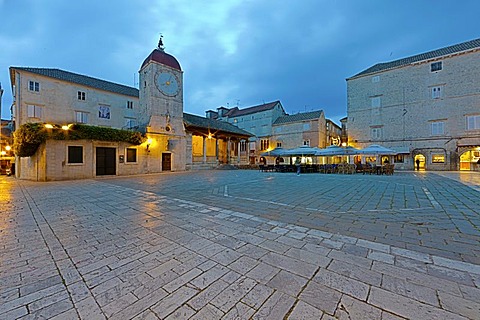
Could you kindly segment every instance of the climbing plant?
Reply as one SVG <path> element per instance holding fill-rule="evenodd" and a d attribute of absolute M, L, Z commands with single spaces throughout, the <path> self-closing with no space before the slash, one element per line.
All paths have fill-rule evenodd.
<path fill-rule="evenodd" d="M 63 130 L 58 126 L 48 129 L 41 123 L 26 123 L 19 127 L 14 133 L 14 142 L 13 149 L 16 155 L 20 157 L 29 157 L 34 155 L 40 145 L 49 139 L 58 140 L 93 140 L 117 142 L 126 142 L 137 146 L 146 140 L 145 135 L 139 132 L 87 125 L 83 124 L 74 124 L 69 127 L 69 130 Z"/>

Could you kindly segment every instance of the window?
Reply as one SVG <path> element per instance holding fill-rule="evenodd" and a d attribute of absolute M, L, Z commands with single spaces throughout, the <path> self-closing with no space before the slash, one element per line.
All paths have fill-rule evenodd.
<path fill-rule="evenodd" d="M 38 92 L 40 91 L 40 86 L 39 82 L 33 81 L 29 81 L 29 91 Z"/>
<path fill-rule="evenodd" d="M 99 118 L 104 119 L 110 119 L 110 106 L 100 105 L 98 110 L 99 110 L 98 114 Z"/>
<path fill-rule="evenodd" d="M 380 127 L 373 127 L 375 128 L 371 128 L 371 138 L 374 139 L 380 139 L 382 136 L 382 128 Z"/>
<path fill-rule="evenodd" d="M 378 83 L 380 80 L 380 76 L 373 76 L 372 79 L 372 83 Z"/>
<path fill-rule="evenodd" d="M 308 131 L 312 128 L 311 127 L 310 123 L 304 123 L 303 126 L 303 131 Z"/>
<path fill-rule="evenodd" d="M 78 91 L 77 94 L 77 96 L 78 100 L 85 101 L 86 99 L 86 93 L 82 91 Z"/>
<path fill-rule="evenodd" d="M 79 164 L 83 163 L 83 147 L 81 146 L 68 146 L 68 163 L 71 164 Z"/>
<path fill-rule="evenodd" d="M 445 163 L 445 155 L 441 154 L 432 154 L 432 163 Z"/>
<path fill-rule="evenodd" d="M 376 108 L 380 107 L 381 103 L 381 97 L 379 96 L 375 96 L 377 97 L 372 97 L 371 100 L 371 106 L 375 108 Z"/>
<path fill-rule="evenodd" d="M 434 72 L 442 70 L 442 63 L 441 61 L 439 62 L 431 63 L 431 72 Z"/>
<path fill-rule="evenodd" d="M 402 154 L 398 154 L 394 156 L 394 163 L 404 163 L 404 155 Z"/>
<path fill-rule="evenodd" d="M 75 111 L 75 121 L 78 123 L 88 123 L 88 113 L 79 111 Z"/>
<path fill-rule="evenodd" d="M 444 121 L 434 121 L 436 122 L 431 122 L 431 135 L 444 135 Z"/>
<path fill-rule="evenodd" d="M 281 148 L 282 147 L 282 143 L 281 142 L 277 142 L 277 148 Z"/>
<path fill-rule="evenodd" d="M 443 95 L 443 91 L 442 86 L 431 87 L 431 98 L 434 99 L 438 99 L 442 97 Z"/>
<path fill-rule="evenodd" d="M 126 128 L 131 129 L 135 127 L 136 125 L 136 119 L 130 118 L 125 118 L 125 126 Z"/>
<path fill-rule="evenodd" d="M 247 150 L 247 141 L 243 140 L 241 141 L 240 142 L 240 151 L 242 152 L 246 152 Z"/>
<path fill-rule="evenodd" d="M 303 141 L 303 146 L 310 146 L 310 140 L 308 139 L 304 140 Z"/>
<path fill-rule="evenodd" d="M 480 115 L 472 115 L 466 117 L 466 129 L 469 130 L 479 130 L 480 128 Z"/>
<path fill-rule="evenodd" d="M 137 149 L 135 148 L 127 148 L 126 151 L 126 162 L 129 163 L 136 163 L 137 161 Z"/>
<path fill-rule="evenodd" d="M 127 109 L 133 109 L 133 101 L 127 101 Z"/>
<path fill-rule="evenodd" d="M 267 150 L 269 147 L 269 140 L 267 139 L 263 139 L 259 142 L 261 142 L 260 145 L 260 150 Z"/>
<path fill-rule="evenodd" d="M 28 105 L 27 108 L 27 114 L 29 118 L 41 118 L 41 107 L 34 105 Z"/>

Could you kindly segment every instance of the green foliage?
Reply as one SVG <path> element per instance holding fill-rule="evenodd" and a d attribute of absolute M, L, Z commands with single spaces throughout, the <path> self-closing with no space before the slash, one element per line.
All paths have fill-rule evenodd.
<path fill-rule="evenodd" d="M 18 129 L 14 133 L 14 139 L 13 150 L 16 155 L 20 157 L 28 157 L 33 155 L 36 151 L 40 145 L 46 141 L 48 135 L 44 128 L 43 124 L 37 123 L 28 123 L 23 125 Z"/>
<path fill-rule="evenodd" d="M 93 140 L 117 142 L 126 142 L 134 145 L 138 145 L 144 142 L 146 137 L 139 132 L 87 125 L 83 124 L 74 124 L 67 131 L 57 127 L 50 129 L 45 128 L 43 123 L 28 123 L 21 126 L 14 133 L 14 142 L 13 149 L 16 155 L 20 157 L 29 157 L 34 155 L 40 145 L 49 139 L 60 140 Z"/>

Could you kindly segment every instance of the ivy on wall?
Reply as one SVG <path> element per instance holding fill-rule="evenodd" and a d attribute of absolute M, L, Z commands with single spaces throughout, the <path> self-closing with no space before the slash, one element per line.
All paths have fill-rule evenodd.
<path fill-rule="evenodd" d="M 69 127 L 69 130 L 63 130 L 57 126 L 51 129 L 45 128 L 45 125 L 41 123 L 26 123 L 19 127 L 14 133 L 14 142 L 13 149 L 15 154 L 20 157 L 29 157 L 34 155 L 40 145 L 49 139 L 58 140 L 93 140 L 117 142 L 126 142 L 135 145 L 139 145 L 145 141 L 147 137 L 139 132 L 87 125 L 83 124 L 74 124 Z"/>

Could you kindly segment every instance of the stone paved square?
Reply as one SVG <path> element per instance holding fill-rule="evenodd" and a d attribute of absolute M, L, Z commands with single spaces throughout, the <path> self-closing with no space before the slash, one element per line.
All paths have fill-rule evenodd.
<path fill-rule="evenodd" d="M 181 172 L 75 181 L 36 183 L 0 176 L 0 319 L 380 319 L 480 319 L 480 174 L 476 172 L 397 172 L 392 176 L 320 174 L 296 174 L 243 170 L 216 170 L 212 171 Z"/>

